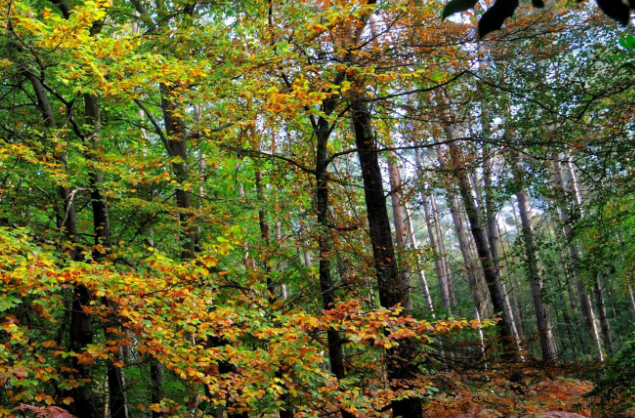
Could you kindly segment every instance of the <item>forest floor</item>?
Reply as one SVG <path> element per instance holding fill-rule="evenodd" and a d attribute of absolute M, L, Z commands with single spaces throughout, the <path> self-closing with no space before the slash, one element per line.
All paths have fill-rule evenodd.
<path fill-rule="evenodd" d="M 570 418 L 597 417 L 598 413 L 592 414 L 593 399 L 584 396 L 594 388 L 591 382 L 565 377 L 547 377 L 542 372 L 524 378 L 522 384 L 512 383 L 509 379 L 494 373 L 483 373 L 482 371 L 477 374 L 451 373 L 437 375 L 435 385 L 441 390 L 426 407 L 426 417 L 439 418 L 451 417 L 456 418 Z"/>

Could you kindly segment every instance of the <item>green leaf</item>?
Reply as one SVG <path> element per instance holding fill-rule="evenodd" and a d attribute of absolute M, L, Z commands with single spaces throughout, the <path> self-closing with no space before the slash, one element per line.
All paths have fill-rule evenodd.
<path fill-rule="evenodd" d="M 619 39 L 619 43 L 622 47 L 626 49 L 631 50 L 635 49 L 635 38 L 630 34 L 628 34 L 624 37 Z"/>

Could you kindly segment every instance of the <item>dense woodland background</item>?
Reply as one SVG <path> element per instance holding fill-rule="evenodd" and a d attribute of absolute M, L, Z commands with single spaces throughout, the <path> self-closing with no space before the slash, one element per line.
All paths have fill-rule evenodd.
<path fill-rule="evenodd" d="M 479 39 L 475 23 L 488 5 L 442 20 L 444 1 L 244 0 L 2 0 L 0 63 L 0 415 L 94 418 L 163 417 L 279 417 L 462 416 L 450 406 L 460 404 L 464 416 L 527 416 L 551 407 L 618 416 L 632 407 L 635 376 L 635 265 L 634 134 L 635 38 L 588 3 L 548 2 L 542 10 L 522 4 L 503 29 Z M 570 389 L 566 399 L 547 397 Z"/>

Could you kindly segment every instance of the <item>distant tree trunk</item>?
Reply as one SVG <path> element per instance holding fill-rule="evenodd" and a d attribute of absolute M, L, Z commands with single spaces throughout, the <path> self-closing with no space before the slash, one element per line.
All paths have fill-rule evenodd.
<path fill-rule="evenodd" d="M 439 250 L 440 252 L 440 261 L 447 286 L 450 305 L 453 309 L 457 306 L 452 279 L 451 270 L 447 258 L 447 254 L 444 237 L 442 232 L 439 211 L 437 207 L 435 196 L 431 189 L 430 194 L 430 200 L 432 212 Z"/>
<path fill-rule="evenodd" d="M 430 243 L 435 253 L 435 258 L 434 263 L 439 285 L 442 303 L 444 308 L 449 315 L 451 310 L 448 285 L 445 270 L 442 263 L 439 246 L 438 246 L 435 232 L 435 228 L 433 224 L 429 202 L 429 197 L 425 194 L 427 193 L 424 189 L 421 194 L 424 213 Z"/>
<path fill-rule="evenodd" d="M 520 282 L 517 271 L 512 276 L 509 266 L 509 256 L 505 255 L 505 242 L 502 238 L 503 234 L 501 232 L 500 227 L 497 222 L 497 229 L 502 255 L 505 260 L 507 267 L 507 273 L 508 279 L 507 283 L 509 286 L 509 293 L 511 296 L 511 301 L 515 316 L 515 322 L 518 335 L 521 341 L 525 341 L 523 321 L 523 318 L 516 290 L 519 286 Z M 508 254 L 511 252 L 508 245 Z"/>
<path fill-rule="evenodd" d="M 265 245 L 265 251 L 267 255 L 264 268 L 266 277 L 267 299 L 272 304 L 275 300 L 275 286 L 271 279 L 271 270 L 269 261 L 271 240 L 270 235 L 270 228 L 266 219 L 267 213 L 265 209 L 261 207 L 258 211 L 259 226 L 261 235 Z M 264 186 L 262 183 L 263 177 L 261 169 L 257 168 L 255 172 L 255 183 L 258 200 L 261 204 L 265 202 L 264 190 Z"/>
<path fill-rule="evenodd" d="M 596 299 L 596 304 L 598 309 L 602 335 L 604 341 L 604 345 L 609 355 L 613 355 L 612 338 L 610 326 L 608 320 L 606 307 L 602 291 L 602 287 L 600 279 L 600 274 L 596 273 L 594 276 L 594 292 Z"/>
<path fill-rule="evenodd" d="M 485 311 L 485 303 L 482 292 L 482 287 L 476 274 L 476 267 L 470 251 L 468 239 L 465 230 L 461 213 L 460 203 L 455 195 L 448 195 L 448 199 L 455 232 L 464 264 L 467 279 L 473 303 L 481 319 L 484 315 Z"/>
<path fill-rule="evenodd" d="M 380 303 L 382 307 L 389 308 L 399 304 L 403 305 L 407 303 L 408 289 L 403 286 L 398 273 L 394 250 L 392 243 L 392 237 L 377 150 L 371 123 L 371 117 L 366 102 L 358 99 L 351 105 L 351 113 L 356 146 L 361 168 L 367 212 L 369 231 L 378 284 Z M 407 382 L 416 379 L 416 368 L 413 362 L 417 354 L 411 342 L 402 340 L 399 347 L 387 350 L 387 373 L 390 384 L 394 387 L 396 382 Z M 423 415 L 422 402 L 417 398 L 407 398 L 393 401 L 392 406 L 393 417 L 418 418 Z"/>
<path fill-rule="evenodd" d="M 391 194 L 393 218 L 395 229 L 395 234 L 397 247 L 400 254 L 400 260 L 403 260 L 407 250 L 407 239 L 408 231 L 404 220 L 403 186 L 400 171 L 396 161 L 397 156 L 395 152 L 390 152 L 388 156 L 389 179 L 391 186 Z M 404 307 L 409 310 L 412 309 L 412 302 L 410 296 L 410 274 L 406 264 L 402 261 L 400 274 L 401 282 L 401 286 L 405 289 L 406 295 L 404 296 L 406 301 Z"/>
<path fill-rule="evenodd" d="M 612 354 L 613 350 L 612 345 L 612 337 L 607 315 L 606 306 L 604 300 L 599 274 L 597 272 L 594 276 L 594 287 L 593 287 L 597 305 L 604 347 L 607 350 L 608 354 Z M 576 209 L 581 216 L 582 214 L 582 194 L 577 176 L 573 162 L 570 159 L 567 163 L 567 167 L 569 176 L 569 180 L 568 188 L 573 194 L 577 208 Z"/>
<path fill-rule="evenodd" d="M 560 204 L 558 208 L 566 239 L 569 242 L 568 247 L 572 273 L 576 280 L 576 286 L 581 308 L 588 331 L 595 342 L 599 352 L 600 360 L 604 362 L 604 357 L 601 340 L 598 330 L 590 299 L 585 289 L 580 277 L 579 268 L 580 255 L 577 246 L 572 241 L 572 229 L 570 217 L 566 210 Z M 566 191 L 562 176 L 562 170 L 560 162 L 555 158 L 553 162 L 554 176 L 554 181 L 556 188 L 559 188 L 562 192 Z"/>
<path fill-rule="evenodd" d="M 529 208 L 526 195 L 524 191 L 519 191 L 516 195 L 521 222 L 527 263 L 527 272 L 530 280 L 539 336 L 542 352 L 543 359 L 547 360 L 551 360 L 555 359 L 557 355 L 552 326 L 548 313 L 548 309 L 542 298 L 542 292 L 543 284 L 541 267 L 538 255 L 534 233 L 529 212 Z"/>
<path fill-rule="evenodd" d="M 416 253 L 416 258 L 418 277 L 427 310 L 434 315 L 434 309 L 425 273 L 425 271 L 422 266 L 422 262 L 419 253 Z M 411 247 L 414 251 L 418 249 L 418 245 L 414 230 L 410 211 L 409 210 L 407 204 L 404 204 L 404 207 L 408 231 L 408 235 Z"/>
<path fill-rule="evenodd" d="M 635 297 L 634 293 L 633 288 L 630 284 L 628 287 L 628 291 L 632 308 L 635 315 Z"/>
<path fill-rule="evenodd" d="M 450 143 L 450 154 L 461 195 L 478 255 L 480 259 L 484 275 L 495 312 L 501 313 L 501 319 L 497 325 L 504 349 L 508 355 L 513 354 L 515 358 L 520 359 L 521 348 L 509 302 L 506 303 L 506 295 L 498 276 L 497 269 L 493 262 L 485 230 L 481 223 L 482 217 L 473 196 L 468 176 L 459 157 L 459 153 L 455 144 Z M 453 130 L 446 124 L 444 129 L 449 140 L 455 137 Z"/>

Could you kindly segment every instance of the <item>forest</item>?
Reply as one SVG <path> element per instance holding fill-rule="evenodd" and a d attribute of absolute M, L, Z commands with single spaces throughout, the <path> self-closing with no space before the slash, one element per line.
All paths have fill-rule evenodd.
<path fill-rule="evenodd" d="M 445 0 L 0 0 L 0 416 L 51 418 L 212 418 L 635 417 L 635 38 L 629 22 L 633 1 L 609 0 L 585 1 Z"/>

